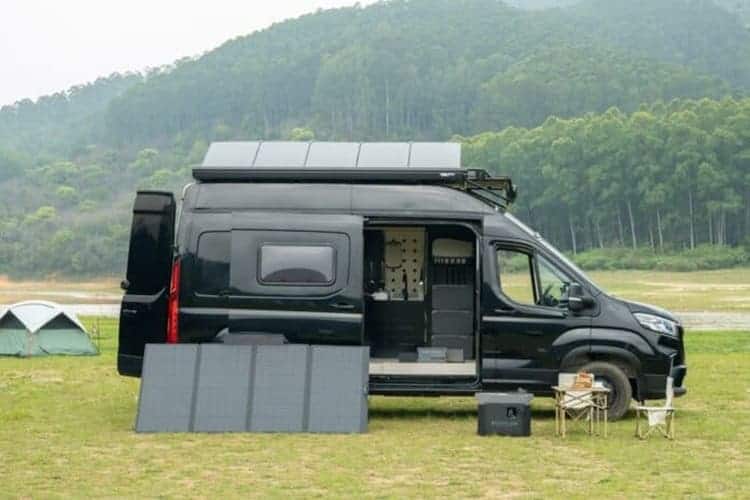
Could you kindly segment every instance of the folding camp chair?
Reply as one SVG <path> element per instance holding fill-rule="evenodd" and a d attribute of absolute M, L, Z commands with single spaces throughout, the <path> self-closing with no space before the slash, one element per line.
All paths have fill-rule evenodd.
<path fill-rule="evenodd" d="M 675 411 L 672 405 L 674 396 L 673 377 L 667 377 L 666 390 L 666 400 L 664 406 L 658 407 L 639 405 L 636 406 L 636 436 L 642 439 L 649 437 L 656 430 L 668 439 L 674 439 L 674 415 Z M 648 423 L 648 428 L 644 431 L 641 421 L 644 415 Z"/>

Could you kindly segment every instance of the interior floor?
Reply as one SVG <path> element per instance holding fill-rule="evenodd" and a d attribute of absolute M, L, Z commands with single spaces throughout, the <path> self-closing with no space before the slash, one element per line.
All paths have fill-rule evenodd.
<path fill-rule="evenodd" d="M 369 368 L 369 375 L 421 376 L 471 376 L 476 374 L 476 361 L 466 361 L 459 363 L 437 362 L 433 363 L 427 362 L 401 362 L 396 358 L 388 358 L 372 359 L 371 357 Z"/>
<path fill-rule="evenodd" d="M 463 376 L 475 374 L 475 335 L 476 236 L 470 229 L 457 225 L 431 225 L 427 226 L 379 226 L 367 228 L 365 232 L 365 340 L 370 347 L 372 360 L 370 371 L 371 375 L 452 375 Z"/>

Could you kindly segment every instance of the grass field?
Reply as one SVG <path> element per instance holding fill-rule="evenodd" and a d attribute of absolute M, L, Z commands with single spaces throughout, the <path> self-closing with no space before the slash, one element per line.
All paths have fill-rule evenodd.
<path fill-rule="evenodd" d="M 715 271 L 673 272 L 639 271 L 635 270 L 621 271 L 601 271 L 588 273 L 589 277 L 607 292 L 622 298 L 657 305 L 672 311 L 687 312 L 713 311 L 732 312 L 750 312 L 750 268 L 735 268 Z M 518 299 L 530 297 L 530 279 L 528 273 L 512 273 L 504 276 L 504 287 L 511 297 Z"/>
<path fill-rule="evenodd" d="M 577 429 L 565 441 L 555 437 L 551 400 L 534 400 L 532 438 L 477 437 L 476 433 L 476 405 L 472 398 L 370 398 L 370 432 L 364 435 L 199 434 L 165 435 L 138 435 L 133 432 L 138 380 L 118 376 L 115 371 L 116 327 L 114 320 L 101 320 L 101 356 L 81 358 L 0 359 L 0 497 L 115 497 L 238 496 L 265 497 L 356 496 L 389 497 L 477 496 L 492 497 L 600 496 L 626 498 L 683 496 L 741 498 L 750 495 L 750 332 L 694 332 L 687 337 L 689 373 L 687 378 L 688 396 L 677 400 L 676 440 L 672 442 L 657 437 L 644 442 L 633 438 L 634 421 L 631 417 L 610 426 L 610 438 L 590 438 Z"/>

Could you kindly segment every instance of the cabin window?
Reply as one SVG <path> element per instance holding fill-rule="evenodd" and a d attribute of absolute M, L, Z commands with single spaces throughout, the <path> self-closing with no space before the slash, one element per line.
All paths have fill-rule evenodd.
<path fill-rule="evenodd" d="M 568 291 L 571 279 L 545 258 L 537 254 L 537 261 L 540 287 L 542 292 L 539 305 L 554 307 L 567 307 L 568 299 Z"/>
<path fill-rule="evenodd" d="M 195 289 L 196 293 L 207 295 L 218 295 L 229 287 L 229 271 L 231 233 L 227 231 L 212 231 L 202 233 L 199 238 L 196 256 L 197 278 Z"/>
<path fill-rule="evenodd" d="M 331 285 L 335 280 L 335 249 L 330 246 L 273 245 L 267 244 L 261 246 L 260 253 L 259 280 L 264 284 L 297 285 Z"/>
<path fill-rule="evenodd" d="M 532 305 L 550 307 L 567 307 L 568 299 L 568 291 L 571 280 L 567 275 L 545 257 L 535 252 L 504 248 L 497 248 L 497 262 L 498 282 L 503 294 L 515 302 L 526 305 Z"/>
<path fill-rule="evenodd" d="M 496 252 L 497 262 L 498 282 L 503 293 L 508 297 L 514 301 L 521 304 L 532 305 L 536 304 L 533 275 L 533 259 L 531 255 L 520 250 L 499 248 Z"/>

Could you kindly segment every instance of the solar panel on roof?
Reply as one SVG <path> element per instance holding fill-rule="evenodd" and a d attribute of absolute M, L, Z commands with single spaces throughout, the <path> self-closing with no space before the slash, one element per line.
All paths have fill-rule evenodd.
<path fill-rule="evenodd" d="M 316 168 L 355 168 L 357 165 L 357 160 L 360 148 L 360 143 L 330 142 L 315 142 L 310 145 L 309 152 L 305 166 Z"/>
<path fill-rule="evenodd" d="M 409 163 L 409 167 L 426 168 L 461 168 L 461 153 L 460 144 L 454 143 L 412 143 Z"/>
<path fill-rule="evenodd" d="M 247 166 L 264 167 L 289 168 L 300 168 L 304 167 L 310 143 L 306 142 L 283 142 L 262 142 L 258 151 L 254 164 Z"/>
<path fill-rule="evenodd" d="M 445 182 L 458 180 L 466 171 L 461 169 L 461 146 L 456 143 L 412 143 L 304 142 L 284 141 L 258 142 L 218 142 L 211 145 L 202 165 L 193 168 L 193 178 L 202 181 L 290 181 L 311 180 L 315 181 L 414 182 Z"/>
<path fill-rule="evenodd" d="M 311 142 L 278 141 L 264 142 L 250 141 L 252 142 L 218 142 L 212 143 L 202 164 L 202 168 L 220 168 L 224 167 L 251 168 L 385 168 L 395 169 L 415 167 L 428 168 L 456 169 L 461 168 L 461 148 L 459 143 L 369 143 L 343 142 Z"/>
<path fill-rule="evenodd" d="M 410 147 L 409 143 L 363 143 L 361 146 L 358 166 L 362 168 L 390 168 L 407 167 L 409 159 L 409 151 Z"/>
<path fill-rule="evenodd" d="M 253 142 L 215 142 L 211 144 L 204 158 L 203 165 L 209 165 L 213 167 L 224 167 L 228 168 L 237 167 L 245 167 L 253 164 L 260 142 L 255 141 Z"/>

